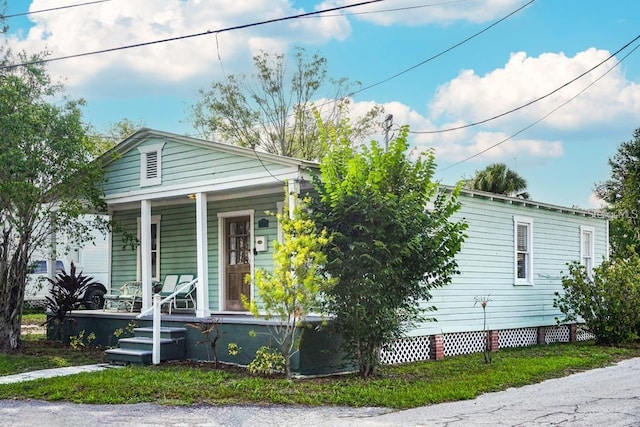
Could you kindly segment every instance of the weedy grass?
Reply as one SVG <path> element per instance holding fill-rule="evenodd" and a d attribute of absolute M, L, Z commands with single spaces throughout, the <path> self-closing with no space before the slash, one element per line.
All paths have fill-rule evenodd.
<path fill-rule="evenodd" d="M 170 405 L 213 404 L 260 404 L 335 405 L 359 407 L 374 406 L 402 409 L 449 401 L 471 399 L 483 393 L 521 386 L 567 375 L 579 371 L 606 366 L 622 359 L 640 356 L 640 349 L 636 347 L 599 347 L 589 343 L 553 345 L 501 350 L 493 355 L 493 363 L 486 364 L 481 353 L 448 358 L 442 361 L 419 362 L 396 366 L 384 366 L 375 378 L 363 379 L 353 375 L 287 380 L 280 378 L 266 378 L 249 375 L 245 370 L 235 368 L 215 369 L 212 363 L 168 363 L 157 366 L 135 366 L 13 384 L 0 385 L 0 399 L 23 398 L 70 401 L 79 403 L 112 404 L 151 402 Z M 37 358 L 53 363 L 54 355 L 47 353 L 37 356 L 2 355 L 1 367 L 20 362 L 25 370 L 29 364 L 39 368 L 44 365 Z M 57 348 L 55 352 L 60 358 L 59 363 L 74 364 L 73 350 Z M 79 356 L 92 354 L 86 351 L 75 351 Z"/>

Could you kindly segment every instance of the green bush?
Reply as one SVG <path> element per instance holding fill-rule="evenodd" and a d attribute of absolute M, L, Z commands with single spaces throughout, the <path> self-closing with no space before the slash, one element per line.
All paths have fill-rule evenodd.
<path fill-rule="evenodd" d="M 554 304 L 566 317 L 561 321 L 583 321 L 596 338 L 597 344 L 619 344 L 637 339 L 640 325 L 640 257 L 635 253 L 630 258 L 605 261 L 593 270 L 593 275 L 589 275 L 584 266 L 576 262 L 568 264 L 569 268 L 569 275 L 562 278 L 563 294 L 557 292 Z"/>

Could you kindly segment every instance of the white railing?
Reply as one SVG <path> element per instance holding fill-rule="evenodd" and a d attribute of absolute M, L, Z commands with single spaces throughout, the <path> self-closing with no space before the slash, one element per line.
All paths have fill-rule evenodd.
<path fill-rule="evenodd" d="M 187 282 L 175 289 L 173 293 L 162 299 L 160 294 L 153 294 L 153 302 L 152 306 L 142 311 L 136 318 L 140 318 L 152 311 L 153 313 L 153 326 L 152 339 L 153 343 L 152 354 L 152 363 L 156 365 L 160 363 L 160 347 L 161 311 L 161 306 L 166 303 L 171 301 L 179 294 L 184 292 L 197 282 L 197 277 L 191 281 Z"/>

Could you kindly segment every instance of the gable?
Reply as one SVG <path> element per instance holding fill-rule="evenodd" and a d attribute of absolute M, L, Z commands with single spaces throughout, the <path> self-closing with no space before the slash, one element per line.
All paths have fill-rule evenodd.
<path fill-rule="evenodd" d="M 152 192 L 170 188 L 196 186 L 204 186 L 212 183 L 229 182 L 253 176 L 274 176 L 285 171 L 298 170 L 305 162 L 232 146 L 152 131 L 140 131 L 121 143 L 116 149 L 121 148 L 108 160 L 103 162 L 107 180 L 103 188 L 106 196 L 141 191 Z"/>

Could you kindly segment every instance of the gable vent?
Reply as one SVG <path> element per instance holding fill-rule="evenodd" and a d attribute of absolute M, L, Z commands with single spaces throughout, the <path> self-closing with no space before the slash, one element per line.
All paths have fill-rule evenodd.
<path fill-rule="evenodd" d="M 146 154 L 146 179 L 153 179 L 158 177 L 158 151 L 154 151 Z"/>
<path fill-rule="evenodd" d="M 140 186 L 143 187 L 156 185 L 160 185 L 162 180 L 162 154 L 164 142 L 148 145 L 137 148 L 140 154 L 139 158 L 140 164 Z"/>

